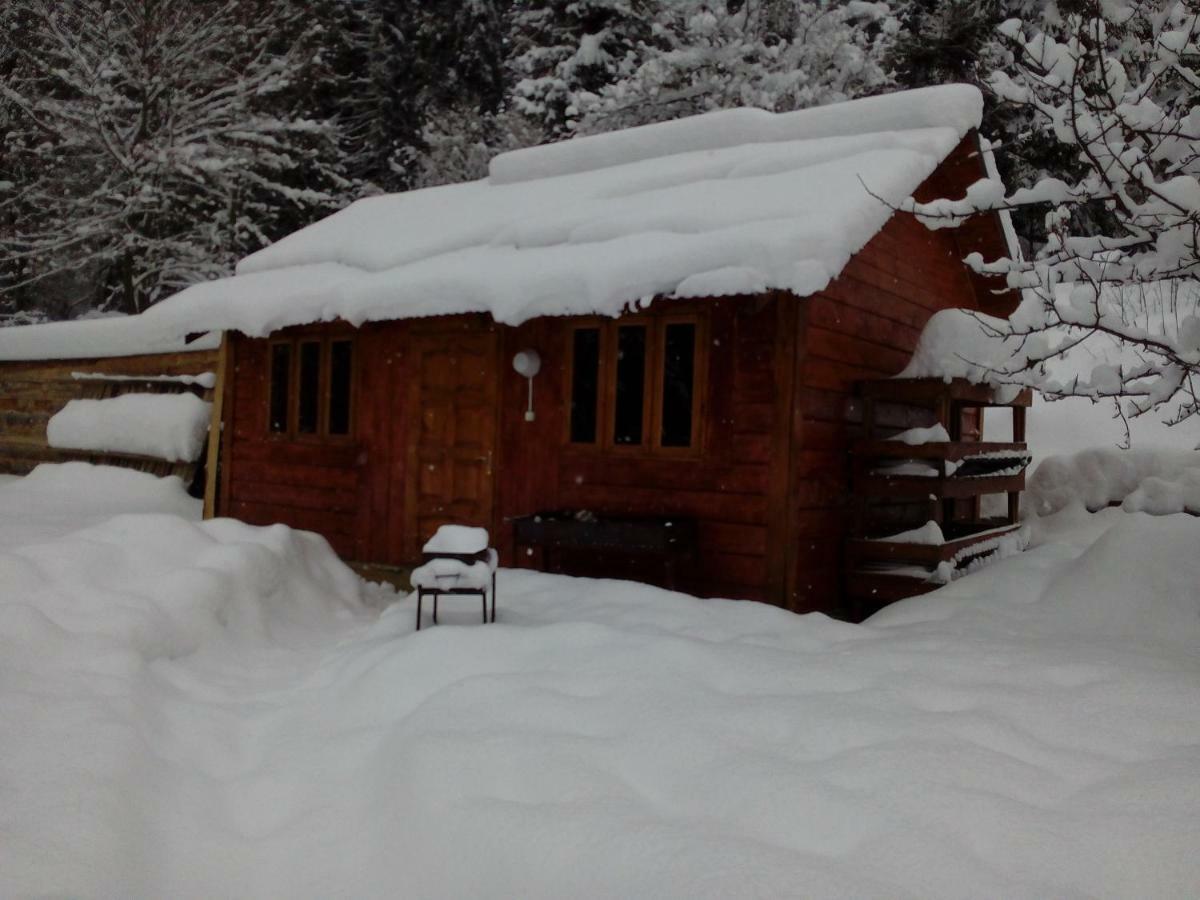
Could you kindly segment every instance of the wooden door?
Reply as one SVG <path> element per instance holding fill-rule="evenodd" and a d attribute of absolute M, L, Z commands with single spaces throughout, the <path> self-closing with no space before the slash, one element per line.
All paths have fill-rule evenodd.
<path fill-rule="evenodd" d="M 409 397 L 410 432 L 407 487 L 406 548 L 409 559 L 418 559 L 421 546 L 444 523 L 480 526 L 493 530 L 493 473 L 497 428 L 498 334 L 490 326 L 473 324 L 450 331 L 414 331 L 412 342 L 413 363 Z"/>

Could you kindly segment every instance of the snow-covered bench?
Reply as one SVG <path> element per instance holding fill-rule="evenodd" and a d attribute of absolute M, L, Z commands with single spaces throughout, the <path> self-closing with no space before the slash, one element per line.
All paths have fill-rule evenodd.
<path fill-rule="evenodd" d="M 444 595 L 480 595 L 483 623 L 488 623 L 487 596 L 489 589 L 491 594 L 491 622 L 496 620 L 496 570 L 498 566 L 498 553 L 489 546 L 489 536 L 486 529 L 444 524 L 425 544 L 422 552 L 423 564 L 411 572 L 410 580 L 418 595 L 416 630 L 420 630 L 423 600 L 426 595 L 433 597 L 433 623 L 438 622 L 438 599 Z"/>

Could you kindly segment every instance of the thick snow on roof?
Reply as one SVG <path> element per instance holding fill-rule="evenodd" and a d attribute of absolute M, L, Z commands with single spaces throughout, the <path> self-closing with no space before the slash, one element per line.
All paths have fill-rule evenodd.
<path fill-rule="evenodd" d="M 207 334 L 189 344 L 185 342 L 186 332 L 173 333 L 152 317 L 140 316 L 107 316 L 97 318 L 0 328 L 0 361 L 17 361 L 104 358 L 215 349 L 221 338 L 217 333 Z M 205 327 L 193 331 L 208 331 Z"/>
<path fill-rule="evenodd" d="M 505 154 L 495 159 L 488 180 L 368 198 L 245 259 L 234 277 L 194 286 L 146 313 L 166 335 L 224 327 L 259 336 L 289 325 L 339 318 L 354 322 L 480 311 L 511 325 L 539 315 L 617 314 L 627 305 L 659 296 L 727 295 L 780 287 L 804 296 L 823 288 L 885 223 L 891 211 L 870 192 L 895 205 L 909 196 L 980 119 L 982 99 L 974 87 L 953 85 L 894 94 L 786 114 L 737 109 Z"/>

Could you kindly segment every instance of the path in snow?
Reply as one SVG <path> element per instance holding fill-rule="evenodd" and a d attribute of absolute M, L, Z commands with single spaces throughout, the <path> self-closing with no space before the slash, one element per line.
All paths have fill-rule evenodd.
<path fill-rule="evenodd" d="M 444 625 L 415 634 L 408 599 L 377 615 L 359 605 L 358 587 L 320 541 L 289 531 L 134 514 L 71 533 L 63 488 L 71 488 L 89 525 L 119 496 L 122 510 L 181 509 L 169 492 L 117 490 L 94 474 L 90 491 L 64 473 L 0 486 L 0 721 L 22 724 L 0 730 L 0 894 L 92 897 L 562 896 L 1185 896 L 1200 880 L 1200 723 L 1195 718 L 1200 524 L 1190 518 L 1066 512 L 1051 521 L 1041 546 L 922 599 L 885 610 L 869 628 L 792 615 L 757 604 L 703 601 L 631 584 L 501 572 L 500 624 L 478 627 L 471 604 L 445 604 Z M 1170 626 L 1146 629 L 1136 612 Z"/>

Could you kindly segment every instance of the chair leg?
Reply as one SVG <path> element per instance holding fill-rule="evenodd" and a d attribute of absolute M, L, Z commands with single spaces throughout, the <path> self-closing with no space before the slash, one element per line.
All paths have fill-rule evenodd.
<path fill-rule="evenodd" d="M 434 624 L 438 624 L 438 607 L 440 594 L 436 593 L 433 596 L 433 612 L 432 619 Z"/>
<path fill-rule="evenodd" d="M 423 596 L 423 590 L 418 588 L 418 602 L 416 616 L 416 626 L 415 630 L 417 631 L 421 630 L 421 612 Z"/>
<path fill-rule="evenodd" d="M 488 620 L 487 605 L 487 597 L 485 589 L 480 591 L 482 611 L 482 624 L 487 624 Z"/>
<path fill-rule="evenodd" d="M 492 576 L 491 593 L 491 622 L 495 624 L 496 618 L 496 576 L 493 572 Z"/>

